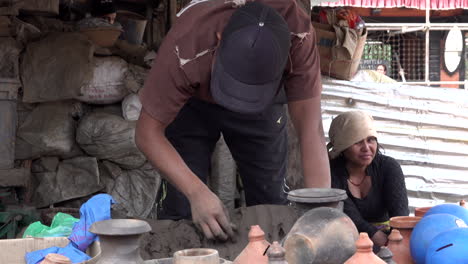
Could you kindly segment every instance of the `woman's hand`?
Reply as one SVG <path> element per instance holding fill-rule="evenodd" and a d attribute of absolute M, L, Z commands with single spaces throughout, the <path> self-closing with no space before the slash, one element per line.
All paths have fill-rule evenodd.
<path fill-rule="evenodd" d="M 376 244 L 379 248 L 383 246 L 386 246 L 388 240 L 387 235 L 383 232 L 379 230 L 372 236 L 371 240 L 372 240 L 375 246 Z"/>

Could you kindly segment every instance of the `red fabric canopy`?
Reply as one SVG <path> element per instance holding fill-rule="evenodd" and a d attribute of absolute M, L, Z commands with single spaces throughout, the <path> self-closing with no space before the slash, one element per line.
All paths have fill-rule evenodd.
<path fill-rule="evenodd" d="M 328 6 L 332 7 L 341 6 L 352 6 L 356 7 L 377 8 L 390 8 L 401 7 L 421 9 L 426 9 L 426 0 L 342 0 L 337 2 L 326 2 L 319 4 L 322 6 Z M 468 0 L 430 0 L 430 9 L 435 10 L 462 9 L 468 9 Z"/>

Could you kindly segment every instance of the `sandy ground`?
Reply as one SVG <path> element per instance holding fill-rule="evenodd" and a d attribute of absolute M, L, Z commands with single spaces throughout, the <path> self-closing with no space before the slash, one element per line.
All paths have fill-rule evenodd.
<path fill-rule="evenodd" d="M 278 241 L 285 237 L 296 221 L 298 216 L 294 209 L 288 206 L 272 205 L 258 205 L 258 206 L 239 208 L 234 210 L 231 215 L 232 221 L 238 228 L 236 233 L 235 242 L 231 241 L 224 242 L 210 241 L 204 238 L 202 233 L 198 231 L 192 222 L 187 220 L 174 221 L 170 220 L 149 220 L 148 222 L 152 227 L 152 231 L 144 236 L 141 243 L 141 254 L 144 260 L 172 257 L 173 252 L 183 249 L 203 247 L 217 249 L 221 258 L 232 260 L 237 256 L 248 243 L 248 233 L 251 225 L 260 225 L 264 232 L 268 242 Z"/>

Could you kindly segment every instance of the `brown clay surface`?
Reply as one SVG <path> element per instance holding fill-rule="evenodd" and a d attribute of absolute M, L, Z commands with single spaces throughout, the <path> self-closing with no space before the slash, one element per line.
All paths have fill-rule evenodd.
<path fill-rule="evenodd" d="M 174 221 L 170 220 L 147 220 L 152 228 L 151 232 L 143 236 L 141 244 L 141 254 L 144 260 L 155 259 L 171 257 L 175 251 L 183 249 L 204 247 L 217 249 L 220 257 L 229 260 L 233 260 L 242 250 L 248 244 L 248 233 L 251 225 L 259 225 L 265 233 L 266 240 L 270 242 L 279 241 L 284 238 L 296 221 L 298 217 L 294 209 L 288 206 L 272 205 L 259 205 L 254 207 L 239 208 L 234 210 L 231 215 L 232 221 L 238 228 L 236 233 L 235 242 L 231 241 L 223 242 L 209 241 L 203 237 L 202 233 L 198 231 L 192 222 L 187 220 Z"/>

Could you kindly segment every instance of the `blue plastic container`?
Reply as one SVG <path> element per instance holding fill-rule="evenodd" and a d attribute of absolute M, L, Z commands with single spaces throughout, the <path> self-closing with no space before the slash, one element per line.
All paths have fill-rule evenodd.
<path fill-rule="evenodd" d="M 459 205 L 453 204 L 441 204 L 435 206 L 428 210 L 424 216 L 425 217 L 434 214 L 438 214 L 445 213 L 450 214 L 456 216 L 461 219 L 466 223 L 468 223 L 468 209 L 465 208 Z"/>
<path fill-rule="evenodd" d="M 423 217 L 417 224 L 414 228 L 411 235 L 410 242 L 410 249 L 411 255 L 416 264 L 425 264 L 426 252 L 428 247 L 433 238 L 437 236 L 439 233 L 455 228 L 462 227 L 466 226 L 465 222 L 459 218 L 453 215 L 443 213 L 445 214 L 434 214 Z"/>
<path fill-rule="evenodd" d="M 463 227 L 449 230 L 441 233 L 433 238 L 427 250 L 426 257 L 426 264 L 459 264 L 468 263 L 468 228 Z"/>

